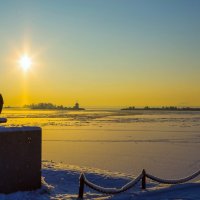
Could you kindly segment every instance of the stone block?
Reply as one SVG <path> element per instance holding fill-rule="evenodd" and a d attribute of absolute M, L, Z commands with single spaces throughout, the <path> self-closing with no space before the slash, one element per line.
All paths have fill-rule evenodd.
<path fill-rule="evenodd" d="M 10 193 L 18 191 L 28 191 L 37 189 L 41 187 L 41 137 L 42 132 L 41 128 L 37 127 L 0 127 L 0 193 Z"/>

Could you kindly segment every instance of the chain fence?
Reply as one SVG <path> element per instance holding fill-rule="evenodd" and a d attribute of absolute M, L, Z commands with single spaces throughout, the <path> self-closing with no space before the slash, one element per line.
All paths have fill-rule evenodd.
<path fill-rule="evenodd" d="M 80 182 L 79 189 L 79 193 L 78 198 L 83 198 L 84 190 L 84 185 L 86 185 L 90 188 L 96 191 L 101 193 L 108 194 L 112 195 L 121 193 L 126 191 L 130 189 L 136 185 L 141 179 L 142 181 L 142 189 L 146 189 L 146 178 L 148 178 L 156 182 L 164 184 L 179 184 L 187 182 L 195 178 L 200 175 L 200 170 L 197 171 L 191 175 L 183 178 L 177 179 L 163 179 L 152 175 L 148 173 L 143 169 L 142 173 L 137 176 L 137 177 L 126 184 L 120 188 L 106 188 L 93 183 L 87 179 L 84 173 L 82 173 L 79 180 Z"/>

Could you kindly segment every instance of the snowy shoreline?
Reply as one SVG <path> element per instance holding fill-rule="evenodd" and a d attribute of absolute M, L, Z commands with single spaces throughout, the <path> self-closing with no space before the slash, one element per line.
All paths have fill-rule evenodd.
<path fill-rule="evenodd" d="M 77 199 L 78 195 L 79 187 L 79 178 L 81 173 L 84 172 L 89 180 L 99 185 L 106 187 L 114 187 L 118 188 L 122 186 L 128 182 L 135 177 L 127 176 L 126 174 L 101 170 L 99 169 L 87 168 L 60 163 L 56 163 L 51 161 L 42 161 L 42 179 L 43 185 L 41 189 L 35 191 L 25 192 L 18 192 L 11 194 L 5 195 L 0 193 L 0 200 L 7 200 L 11 199 L 18 200 L 28 200 L 32 199 L 37 200 L 45 200 L 52 199 L 56 200 L 73 199 Z M 191 183 L 181 184 L 172 186 L 170 185 L 164 185 L 155 183 L 148 180 L 147 185 L 147 190 L 143 191 L 141 189 L 141 183 L 138 184 L 133 188 L 121 194 L 115 195 L 107 195 L 98 193 L 92 190 L 87 187 L 85 187 L 84 199 L 94 199 L 99 200 L 112 199 L 116 199 L 120 200 L 122 199 L 151 200 L 158 200 L 163 199 L 167 200 L 178 199 L 182 200 L 187 199 L 199 199 L 200 193 L 199 186 L 200 188 L 200 183 L 199 181 Z"/>

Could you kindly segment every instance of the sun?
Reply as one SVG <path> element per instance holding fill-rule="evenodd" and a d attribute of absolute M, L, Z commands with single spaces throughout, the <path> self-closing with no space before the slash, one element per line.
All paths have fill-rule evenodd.
<path fill-rule="evenodd" d="M 31 58 L 27 55 L 26 54 L 22 56 L 21 57 L 19 61 L 21 68 L 25 71 L 26 71 L 31 67 L 32 63 L 32 62 Z"/>

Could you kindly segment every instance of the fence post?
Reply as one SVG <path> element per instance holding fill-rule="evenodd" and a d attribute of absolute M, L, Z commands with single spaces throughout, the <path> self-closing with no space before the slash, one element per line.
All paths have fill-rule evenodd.
<path fill-rule="evenodd" d="M 82 199 L 83 198 L 84 188 L 84 177 L 83 173 L 82 173 L 79 179 L 79 194 L 78 198 Z"/>
<path fill-rule="evenodd" d="M 143 190 L 146 189 L 146 173 L 145 169 L 143 169 L 142 174 L 142 188 Z"/>

